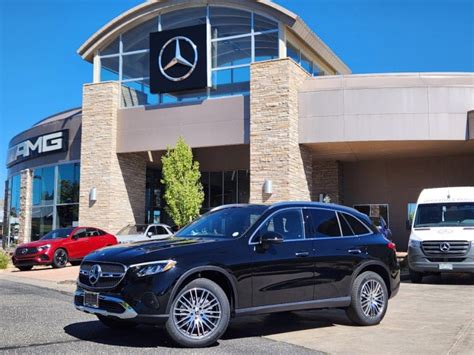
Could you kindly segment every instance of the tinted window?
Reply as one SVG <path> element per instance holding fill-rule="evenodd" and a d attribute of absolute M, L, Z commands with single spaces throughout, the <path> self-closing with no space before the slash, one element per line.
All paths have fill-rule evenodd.
<path fill-rule="evenodd" d="M 342 231 L 343 236 L 354 236 L 354 233 L 351 228 L 348 221 L 346 220 L 345 215 L 344 213 L 338 213 Z"/>
<path fill-rule="evenodd" d="M 52 231 L 48 233 L 43 237 L 42 236 L 41 240 L 58 239 L 61 238 L 65 238 L 71 233 L 73 229 L 71 228 L 64 228 L 62 229 L 57 229 Z"/>
<path fill-rule="evenodd" d="M 341 234 L 337 217 L 335 211 L 328 210 L 322 209 L 309 209 L 305 211 L 308 215 L 310 222 L 309 232 L 312 237 L 340 237 Z"/>
<path fill-rule="evenodd" d="M 168 234 L 165 228 L 161 226 L 156 226 L 156 233 L 160 235 L 167 234 Z"/>
<path fill-rule="evenodd" d="M 99 233 L 97 229 L 93 228 L 87 228 L 87 235 L 88 237 L 92 237 L 99 236 Z"/>
<path fill-rule="evenodd" d="M 83 229 L 79 229 L 74 233 L 74 237 L 75 236 L 79 238 L 83 238 L 88 236 L 87 235 L 86 229 L 82 228 Z"/>
<path fill-rule="evenodd" d="M 304 239 L 302 220 L 300 210 L 296 209 L 291 210 L 286 210 L 279 212 L 277 212 L 271 217 L 260 227 L 259 234 L 260 236 L 268 232 L 274 232 L 278 233 L 282 235 L 284 240 Z"/>
<path fill-rule="evenodd" d="M 358 220 L 354 217 L 348 214 L 343 214 L 350 225 L 350 226 L 356 235 L 368 234 L 369 232 L 369 230 Z"/>

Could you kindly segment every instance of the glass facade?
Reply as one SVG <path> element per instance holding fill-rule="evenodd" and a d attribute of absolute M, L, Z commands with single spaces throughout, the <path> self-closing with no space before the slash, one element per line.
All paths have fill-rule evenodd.
<path fill-rule="evenodd" d="M 76 226 L 78 222 L 79 196 L 80 163 L 71 163 L 53 166 L 43 167 L 34 169 L 33 174 L 32 215 L 32 227 L 31 240 L 37 240 L 50 231 L 57 228 Z"/>
<path fill-rule="evenodd" d="M 99 53 L 101 66 L 100 73 L 101 81 L 112 80 L 120 81 L 122 85 L 122 107 L 128 107 L 142 105 L 151 105 L 184 102 L 194 100 L 201 100 L 213 97 L 249 94 L 250 66 L 252 62 L 279 58 L 278 31 L 278 23 L 271 19 L 252 12 L 224 7 L 210 6 L 206 7 L 194 7 L 161 14 L 122 34 Z M 169 94 L 151 94 L 149 88 L 149 33 L 158 31 L 209 23 L 211 31 L 211 88 L 191 93 Z"/>
<path fill-rule="evenodd" d="M 20 212 L 20 200 L 21 178 L 19 174 L 13 176 L 8 180 L 7 201 L 8 205 L 7 209 L 8 213 L 7 218 L 7 224 L 4 231 L 5 235 L 12 236 L 11 242 L 14 242 L 14 238 L 18 236 L 19 232 Z"/>
<path fill-rule="evenodd" d="M 313 76 L 317 76 L 324 75 L 324 72 L 301 50 L 292 44 L 287 41 L 287 56 L 291 58 L 300 65 Z"/>
<path fill-rule="evenodd" d="M 245 203 L 249 203 L 250 179 L 249 171 L 245 170 L 235 170 L 231 171 L 209 172 L 201 172 L 201 182 L 203 186 L 204 198 L 201 213 L 205 213 L 212 208 L 220 206 L 224 204 Z M 163 200 L 164 188 L 161 182 L 161 170 L 148 169 L 146 181 L 146 223 L 164 223 L 172 225 L 173 223 L 164 210 L 165 201 Z"/>

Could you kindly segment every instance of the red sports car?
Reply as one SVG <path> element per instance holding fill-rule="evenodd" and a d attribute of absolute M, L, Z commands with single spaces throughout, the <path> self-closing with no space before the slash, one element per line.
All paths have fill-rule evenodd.
<path fill-rule="evenodd" d="M 95 250 L 108 246 L 117 244 L 117 240 L 115 236 L 97 228 L 87 227 L 76 227 L 74 228 L 63 228 L 54 230 L 43 236 L 40 240 L 28 243 L 21 244 L 16 248 L 12 259 L 13 263 L 19 270 L 24 271 L 30 270 L 35 265 L 51 265 L 55 268 L 65 267 L 68 261 L 73 265 L 78 265 L 86 255 Z"/>

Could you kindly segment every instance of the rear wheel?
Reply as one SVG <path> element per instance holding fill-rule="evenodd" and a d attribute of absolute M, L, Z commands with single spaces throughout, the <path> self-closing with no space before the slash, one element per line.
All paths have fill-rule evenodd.
<path fill-rule="evenodd" d="M 54 252 L 53 258 L 53 262 L 52 264 L 53 268 L 61 268 L 65 267 L 68 261 L 68 257 L 67 253 L 64 249 L 60 248 Z"/>
<path fill-rule="evenodd" d="M 171 339 L 180 346 L 197 348 L 208 346 L 214 343 L 223 335 L 227 328 L 230 318 L 230 308 L 229 301 L 225 293 L 220 286 L 208 279 L 201 278 L 191 282 L 183 288 L 174 300 L 170 308 L 169 318 L 166 324 L 166 330 Z"/>
<path fill-rule="evenodd" d="M 415 271 L 411 269 L 409 269 L 409 273 L 411 282 L 414 283 L 421 283 L 423 278 L 423 273 Z"/>
<path fill-rule="evenodd" d="M 388 292 L 384 281 L 381 276 L 374 272 L 368 271 L 359 275 L 353 283 L 351 295 L 351 304 L 346 312 L 351 321 L 359 325 L 365 326 L 376 325 L 382 320 L 386 312 L 388 304 Z"/>
<path fill-rule="evenodd" d="M 101 323 L 110 328 L 115 329 L 130 329 L 135 327 L 139 324 L 133 322 L 116 319 L 111 318 L 100 315 L 97 315 L 98 319 L 102 322 Z"/>
<path fill-rule="evenodd" d="M 17 266 L 17 268 L 21 271 L 28 271 L 32 269 L 34 267 L 31 265 L 29 266 Z"/>

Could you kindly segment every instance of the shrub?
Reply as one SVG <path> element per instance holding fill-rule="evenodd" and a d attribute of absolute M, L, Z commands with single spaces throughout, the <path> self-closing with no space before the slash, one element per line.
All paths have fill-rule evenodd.
<path fill-rule="evenodd" d="M 0 269 L 6 269 L 8 266 L 9 260 L 10 258 L 8 254 L 3 251 L 0 250 Z"/>

